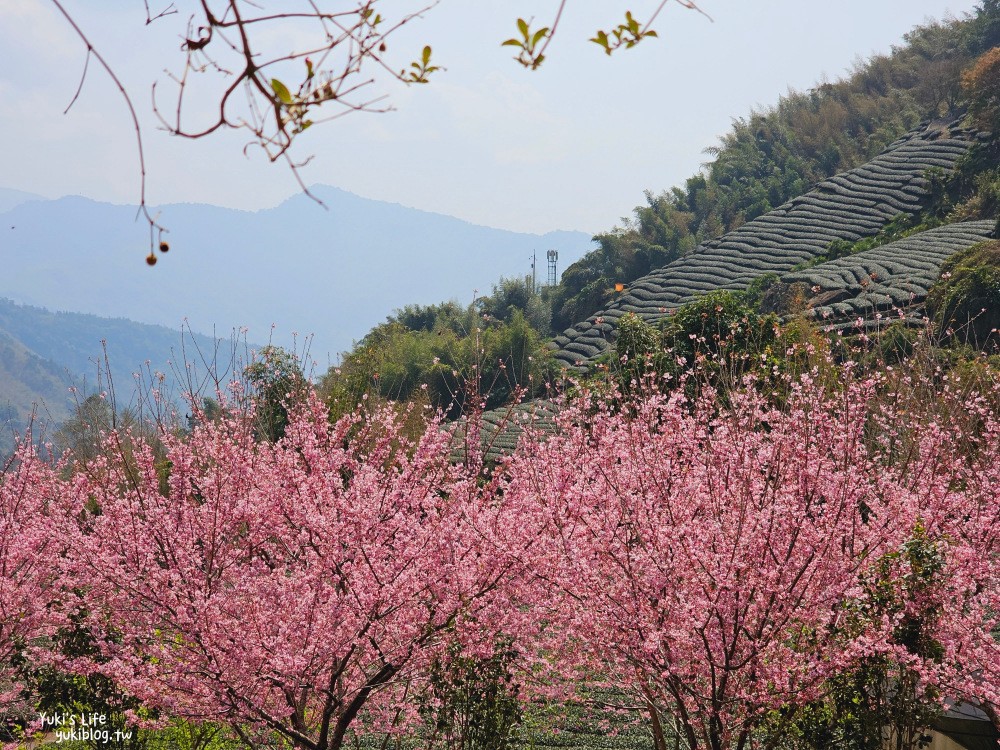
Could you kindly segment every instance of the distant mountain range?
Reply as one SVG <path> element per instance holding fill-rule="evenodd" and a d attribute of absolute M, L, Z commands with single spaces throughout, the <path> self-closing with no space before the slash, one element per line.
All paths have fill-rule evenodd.
<path fill-rule="evenodd" d="M 48 309 L 124 318 L 179 330 L 185 320 L 194 331 L 228 338 L 232 330 L 246 327 L 248 339 L 302 348 L 305 338 L 313 335 L 310 354 L 320 372 L 396 308 L 411 303 L 428 304 L 450 299 L 471 303 L 476 289 L 485 294 L 499 278 L 529 274 L 533 250 L 539 257 L 538 279 L 545 278 L 545 251 L 555 248 L 560 254 L 559 271 L 591 249 L 591 236 L 580 232 L 553 232 L 543 235 L 522 234 L 474 225 L 454 218 L 363 198 L 332 187 L 317 186 L 312 189 L 328 210 L 301 194 L 272 209 L 250 212 L 193 204 L 166 205 L 155 210 L 169 231 L 170 252 L 152 269 L 143 261 L 149 245 L 148 226 L 135 221 L 136 209 L 74 197 L 49 200 L 15 190 L 0 190 L 0 297 Z"/>

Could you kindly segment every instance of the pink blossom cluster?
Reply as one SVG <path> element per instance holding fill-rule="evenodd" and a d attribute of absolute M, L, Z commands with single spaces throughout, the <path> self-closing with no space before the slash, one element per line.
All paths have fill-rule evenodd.
<path fill-rule="evenodd" d="M 63 621 L 57 602 L 59 585 L 55 562 L 66 544 L 60 533 L 65 514 L 61 505 L 61 488 L 55 467 L 39 455 L 29 433 L 3 468 L 0 478 L 0 723 L 13 712 L 23 708 L 24 696 L 18 663 L 22 658 L 36 655 L 39 642 L 52 634 Z"/>

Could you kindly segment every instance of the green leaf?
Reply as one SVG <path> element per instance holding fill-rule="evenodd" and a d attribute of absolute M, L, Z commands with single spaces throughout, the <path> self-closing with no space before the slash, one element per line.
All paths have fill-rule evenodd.
<path fill-rule="evenodd" d="M 529 27 L 527 22 L 522 18 L 517 18 L 517 26 L 525 40 L 527 40 L 529 36 Z"/>
<path fill-rule="evenodd" d="M 644 33 L 645 38 L 646 37 L 650 37 L 657 38 L 658 36 L 657 32 L 654 30 L 649 30 Z"/>
<path fill-rule="evenodd" d="M 282 103 L 289 105 L 292 103 L 292 97 L 287 87 L 282 82 L 275 78 L 271 79 L 271 86 L 275 94 Z"/>
<path fill-rule="evenodd" d="M 610 53 L 610 46 L 608 34 L 602 30 L 598 30 L 595 37 L 588 40 L 602 47 L 606 52 Z"/>
<path fill-rule="evenodd" d="M 549 27 L 544 27 L 535 32 L 535 33 L 531 40 L 530 45 L 532 47 L 536 46 L 539 42 L 547 36 L 549 32 Z"/>
<path fill-rule="evenodd" d="M 501 43 L 501 46 L 510 46 L 523 47 L 523 42 L 519 40 L 511 38 Z"/>
<path fill-rule="evenodd" d="M 422 55 L 422 60 L 425 66 L 429 63 L 432 52 L 432 48 L 428 45 L 423 48 Z"/>

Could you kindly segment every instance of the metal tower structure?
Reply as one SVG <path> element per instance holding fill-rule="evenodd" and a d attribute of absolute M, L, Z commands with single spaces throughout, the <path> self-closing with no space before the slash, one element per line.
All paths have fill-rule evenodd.
<path fill-rule="evenodd" d="M 556 265 L 558 258 L 558 251 L 549 249 L 547 252 L 548 266 L 548 286 L 555 286 L 557 283 L 557 270 Z"/>

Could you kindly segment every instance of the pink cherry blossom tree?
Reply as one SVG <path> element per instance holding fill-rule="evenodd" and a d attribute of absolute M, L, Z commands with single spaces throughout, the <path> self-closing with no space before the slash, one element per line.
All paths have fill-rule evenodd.
<path fill-rule="evenodd" d="M 557 627 L 580 669 L 627 689 L 650 710 L 657 747 L 664 750 L 670 728 L 692 750 L 775 746 L 797 716 L 796 707 L 824 698 L 831 677 L 876 655 L 895 659 L 917 677 L 914 685 L 928 699 L 973 700 L 988 706 L 1000 703 L 1000 650 L 990 631 L 998 626 L 997 488 L 1000 444 L 994 412 L 984 406 L 978 416 L 982 439 L 971 454 L 959 424 L 875 406 L 880 383 L 848 377 L 830 392 L 805 378 L 780 408 L 766 401 L 751 383 L 722 397 L 706 392 L 690 403 L 680 394 L 651 396 L 622 407 L 594 402 L 564 412 L 561 434 L 547 441 L 528 440 L 505 467 L 504 513 L 517 520 L 520 538 L 534 540 L 527 556 L 521 546 L 510 552 L 544 579 L 560 611 Z M 914 558 L 899 554 L 918 534 L 935 548 L 941 568 L 932 586 L 913 586 Z M 938 646 L 933 657 L 907 649 L 899 634 L 915 615 Z M 889 591 L 902 604 L 879 607 L 879 596 Z"/>
<path fill-rule="evenodd" d="M 55 563 L 65 543 L 60 534 L 61 519 L 57 475 L 51 464 L 40 457 L 31 443 L 30 432 L 3 468 L 0 478 L 0 715 L 8 717 L 22 702 L 24 685 L 16 662 L 32 655 L 40 639 L 51 634 L 60 621 L 54 604 L 59 598 L 56 588 Z"/>
<path fill-rule="evenodd" d="M 85 583 L 90 626 L 101 644 L 104 671 L 133 696 L 171 716 L 227 722 L 249 742 L 260 733 L 276 734 L 298 749 L 331 750 L 342 747 L 355 723 L 380 730 L 405 727 L 417 719 L 412 694 L 447 639 L 463 635 L 488 652 L 490 631 L 482 622 L 508 569 L 483 555 L 468 512 L 483 499 L 474 477 L 448 462 L 448 435 L 430 428 L 413 444 L 401 436 L 398 419 L 384 412 L 363 426 L 348 418 L 330 426 L 325 408 L 314 398 L 292 415 L 283 439 L 274 444 L 254 442 L 252 419 L 230 416 L 200 425 L 186 438 L 164 435 L 170 472 L 165 481 L 149 450 L 137 449 L 131 462 L 100 458 L 74 483 L 78 499 L 97 507 L 71 551 L 68 573 Z"/>

